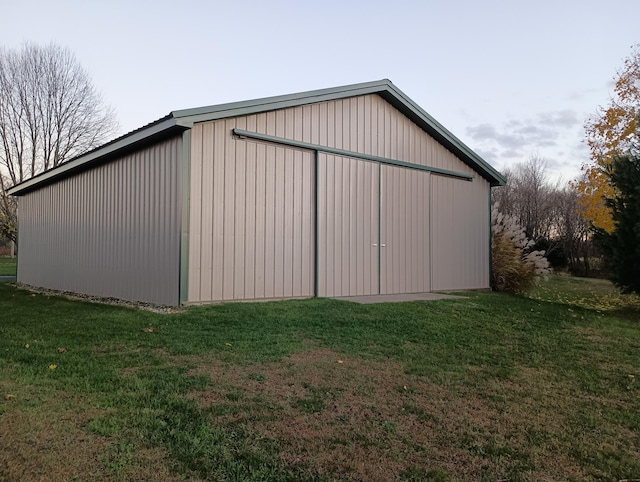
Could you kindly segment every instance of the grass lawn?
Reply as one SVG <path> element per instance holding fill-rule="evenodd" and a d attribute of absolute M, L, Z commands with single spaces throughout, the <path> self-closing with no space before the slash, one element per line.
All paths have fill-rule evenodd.
<path fill-rule="evenodd" d="M 16 266 L 17 258 L 0 257 L 0 276 L 16 276 Z"/>
<path fill-rule="evenodd" d="M 526 297 L 477 292 L 466 294 L 467 299 L 369 305 L 322 299 L 193 307 L 179 313 L 161 314 L 37 295 L 0 282 L 0 480 L 122 481 L 235 480 L 293 481 L 302 480 L 424 480 L 429 481 L 488 480 L 615 480 L 640 478 L 640 304 L 637 297 L 620 297 L 607 282 L 553 276 Z"/>

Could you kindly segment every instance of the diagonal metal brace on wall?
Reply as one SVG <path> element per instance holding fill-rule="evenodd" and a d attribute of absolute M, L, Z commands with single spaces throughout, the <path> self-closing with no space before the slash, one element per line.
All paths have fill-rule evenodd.
<path fill-rule="evenodd" d="M 303 149 L 332 154 L 340 156 L 365 160 L 393 166 L 429 172 L 436 174 L 470 181 L 474 179 L 474 175 L 429 166 L 397 160 L 351 151 L 293 140 L 234 128 L 232 131 L 234 135 L 240 138 L 245 138 L 257 140 Z"/>

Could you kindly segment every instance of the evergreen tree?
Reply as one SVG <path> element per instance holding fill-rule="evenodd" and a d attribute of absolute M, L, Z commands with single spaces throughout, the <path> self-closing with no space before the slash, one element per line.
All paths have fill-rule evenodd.
<path fill-rule="evenodd" d="M 637 152 L 615 158 L 605 171 L 610 180 L 615 192 L 614 196 L 606 200 L 608 205 L 611 209 L 614 222 L 614 230 L 610 233 L 600 230 L 595 237 L 600 243 L 612 269 L 612 281 L 625 293 L 635 292 L 640 294 L 640 157 Z"/>

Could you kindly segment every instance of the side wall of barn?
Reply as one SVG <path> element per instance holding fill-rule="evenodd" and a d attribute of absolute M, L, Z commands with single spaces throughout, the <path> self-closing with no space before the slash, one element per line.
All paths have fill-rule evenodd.
<path fill-rule="evenodd" d="M 179 305 L 179 277 L 181 214 L 181 177 L 182 137 L 175 137 L 157 143 L 35 190 L 19 198 L 19 235 L 20 257 L 18 267 L 18 282 L 51 289 L 165 305 Z"/>

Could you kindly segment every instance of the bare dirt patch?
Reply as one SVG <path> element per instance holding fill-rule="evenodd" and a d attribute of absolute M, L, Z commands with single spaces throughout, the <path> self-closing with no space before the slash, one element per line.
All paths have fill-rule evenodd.
<path fill-rule="evenodd" d="M 212 423 L 219 425 L 239 424 L 258 440 L 267 439 L 281 447 L 280 456 L 284 463 L 306 467 L 313 474 L 353 480 L 386 481 L 408 473 L 426 478 L 431 474 L 446 474 L 454 480 L 477 480 L 486 475 L 495 480 L 517 473 L 520 480 L 557 480 L 561 473 L 579 481 L 585 475 L 576 461 L 554 453 L 553 437 L 563 431 L 565 402 L 558 403 L 565 393 L 558 393 L 551 376 L 540 373 L 523 373 L 522 380 L 507 382 L 494 381 L 481 396 L 470 389 L 463 392 L 436 385 L 423 378 L 405 374 L 402 365 L 391 361 L 385 363 L 346 357 L 330 350 L 313 349 L 290 356 L 280 362 L 246 366 L 233 365 L 214 360 L 193 370 L 192 374 L 208 374 L 214 382 L 212 389 L 189 394 L 203 408 L 211 413 Z M 533 392 L 526 386 L 532 378 L 539 385 Z"/>

